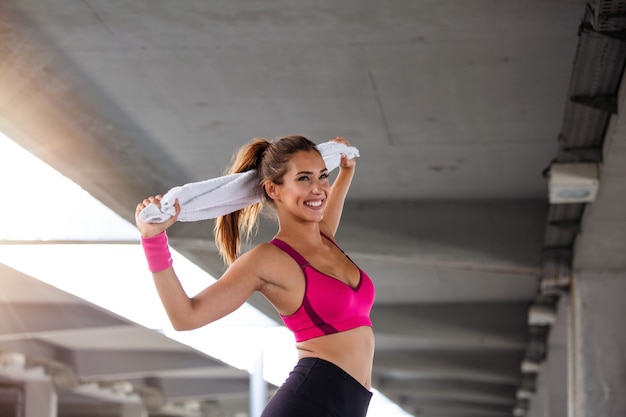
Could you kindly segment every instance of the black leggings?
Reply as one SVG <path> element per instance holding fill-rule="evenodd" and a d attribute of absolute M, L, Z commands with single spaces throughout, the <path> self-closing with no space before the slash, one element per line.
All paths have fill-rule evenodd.
<path fill-rule="evenodd" d="M 276 391 L 260 417 L 366 417 L 367 411 L 372 393 L 351 376 L 333 363 L 317 358 L 304 358 L 299 360 L 295 367 L 283 385 Z"/>

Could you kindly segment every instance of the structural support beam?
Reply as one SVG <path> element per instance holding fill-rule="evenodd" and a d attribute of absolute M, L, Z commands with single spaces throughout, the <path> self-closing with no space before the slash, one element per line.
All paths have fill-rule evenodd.
<path fill-rule="evenodd" d="M 626 292 L 626 273 L 581 271 L 575 274 L 572 296 L 574 342 L 573 351 L 573 412 L 570 417 L 604 417 L 626 415 L 626 390 L 624 386 L 624 370 L 626 366 L 626 328 L 620 325 L 626 316 L 626 305 L 623 301 L 623 296 Z"/>
<path fill-rule="evenodd" d="M 30 380 L 25 382 L 25 398 L 24 417 L 57 417 L 57 413 L 58 397 L 52 381 L 48 380 Z"/>
<path fill-rule="evenodd" d="M 522 389 L 518 390 L 517 398 L 521 400 L 528 398 L 529 408 L 527 417 L 568 417 L 568 376 L 570 372 L 568 368 L 568 339 L 570 328 L 570 310 L 569 296 L 563 295 L 559 301 L 556 313 L 556 319 L 550 331 L 547 344 L 547 360 L 542 363 L 536 378 L 536 389 L 532 392 Z"/>
<path fill-rule="evenodd" d="M 258 355 L 255 365 L 255 369 L 250 375 L 250 417 L 260 417 L 267 400 L 267 384 L 264 379 L 263 375 L 264 369 L 264 354 L 262 350 Z"/>

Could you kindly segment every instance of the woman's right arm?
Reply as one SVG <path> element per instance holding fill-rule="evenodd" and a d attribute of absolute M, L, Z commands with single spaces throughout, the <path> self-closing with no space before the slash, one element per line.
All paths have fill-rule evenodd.
<path fill-rule="evenodd" d="M 189 297 L 184 290 L 174 270 L 171 266 L 164 270 L 153 274 L 155 285 L 162 303 L 175 330 L 190 330 L 198 328 L 215 321 L 234 311 L 246 302 L 255 291 L 260 290 L 264 282 L 256 273 L 253 267 L 254 262 L 248 262 L 249 252 L 237 259 L 228 269 L 222 277 L 193 297 Z"/>
<path fill-rule="evenodd" d="M 193 297 L 189 297 L 184 290 L 171 264 L 164 269 L 152 273 L 154 282 L 161 301 L 175 330 L 189 330 L 198 328 L 217 320 L 234 311 L 244 303 L 256 291 L 260 289 L 264 282 L 255 271 L 253 258 L 255 254 L 248 252 L 234 262 L 220 279 Z M 160 196 L 147 198 L 137 206 L 136 215 L 137 226 L 143 238 L 150 239 L 161 234 L 176 221 L 180 208 L 176 202 L 177 214 L 164 223 L 146 223 L 141 221 L 138 216 L 142 209 L 150 203 L 159 204 Z"/>

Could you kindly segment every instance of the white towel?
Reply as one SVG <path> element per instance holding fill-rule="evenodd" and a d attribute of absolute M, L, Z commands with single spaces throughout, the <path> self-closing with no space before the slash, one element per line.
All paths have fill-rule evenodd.
<path fill-rule="evenodd" d="M 139 217 L 143 222 L 160 223 L 164 222 L 176 213 L 174 203 L 178 199 L 181 210 L 177 221 L 188 222 L 215 218 L 241 209 L 260 201 L 259 180 L 255 169 L 241 173 L 237 173 L 175 187 L 168 191 L 161 200 L 161 208 L 153 204 L 148 205 L 140 212 Z M 346 154 L 349 159 L 360 156 L 357 148 L 336 142 L 325 142 L 317 146 L 329 171 L 333 170 L 339 166 L 341 159 L 341 154 Z"/>

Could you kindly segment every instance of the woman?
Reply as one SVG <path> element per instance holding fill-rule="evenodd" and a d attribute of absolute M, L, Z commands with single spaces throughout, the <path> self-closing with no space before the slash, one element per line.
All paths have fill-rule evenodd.
<path fill-rule="evenodd" d="M 215 228 L 216 244 L 229 267 L 219 280 L 191 298 L 186 295 L 171 265 L 165 230 L 176 221 L 176 216 L 161 224 L 141 222 L 138 215 L 149 203 L 158 204 L 161 196 L 147 198 L 137 206 L 136 221 L 142 236 L 142 242 L 159 295 L 175 330 L 189 330 L 198 328 L 221 318 L 237 309 L 256 291 L 261 292 L 277 310 L 287 326 L 295 334 L 299 360 L 286 382 L 271 399 L 262 417 L 320 417 L 329 416 L 362 417 L 366 415 L 371 395 L 370 391 L 374 341 L 369 315 L 374 299 L 374 288 L 369 277 L 346 256 L 333 239 L 339 225 L 344 203 L 355 169 L 355 160 L 342 156 L 339 174 L 331 187 L 325 163 L 314 143 L 302 136 L 287 136 L 271 142 L 258 138 L 241 148 L 231 168 L 231 174 L 256 169 L 259 174 L 259 185 L 264 201 L 274 207 L 280 226 L 274 240 L 259 245 L 239 256 L 240 232 L 249 232 L 254 227 L 262 202 L 217 219 Z M 344 138 L 335 138 L 336 142 L 349 144 Z"/>

